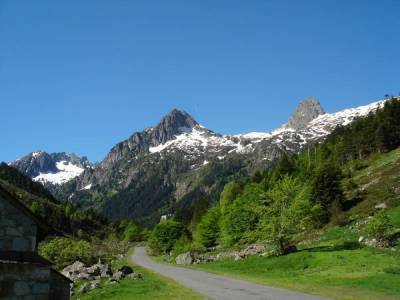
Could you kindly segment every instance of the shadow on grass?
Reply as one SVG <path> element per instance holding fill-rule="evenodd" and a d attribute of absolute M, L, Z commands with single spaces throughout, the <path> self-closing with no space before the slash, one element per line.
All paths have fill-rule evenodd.
<path fill-rule="evenodd" d="M 358 242 L 352 241 L 347 241 L 341 244 L 330 246 L 320 246 L 302 249 L 298 252 L 330 252 L 346 250 L 356 250 L 361 248 L 362 247 Z"/>

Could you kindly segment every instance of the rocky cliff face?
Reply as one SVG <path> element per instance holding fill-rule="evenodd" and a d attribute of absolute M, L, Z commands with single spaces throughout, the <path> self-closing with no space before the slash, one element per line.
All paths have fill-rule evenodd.
<path fill-rule="evenodd" d="M 325 113 L 318 100 L 314 98 L 307 98 L 300 103 L 289 120 L 287 124 L 288 127 L 296 130 L 300 130 L 306 128 L 309 123 L 316 118 L 321 115 L 325 114 Z"/>

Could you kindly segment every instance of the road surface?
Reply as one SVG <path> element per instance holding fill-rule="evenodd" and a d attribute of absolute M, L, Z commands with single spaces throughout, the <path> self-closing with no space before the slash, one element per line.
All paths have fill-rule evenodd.
<path fill-rule="evenodd" d="M 322 297 L 305 294 L 298 292 L 261 285 L 210 273 L 186 268 L 172 266 L 172 265 L 158 263 L 150 259 L 147 255 L 144 247 L 137 247 L 132 255 L 133 262 L 138 265 L 172 279 L 178 283 L 191 289 L 194 291 L 203 295 L 207 298 L 226 300 L 257 300 L 261 299 L 268 300 L 312 300 L 328 299 Z"/>

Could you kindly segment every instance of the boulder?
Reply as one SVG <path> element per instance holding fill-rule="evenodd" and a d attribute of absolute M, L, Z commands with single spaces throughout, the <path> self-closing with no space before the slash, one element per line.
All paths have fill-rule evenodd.
<path fill-rule="evenodd" d="M 125 274 L 120 271 L 118 271 L 114 273 L 110 279 L 110 281 L 113 281 L 118 282 L 122 280 L 125 276 Z"/>
<path fill-rule="evenodd" d="M 189 265 L 193 263 L 193 258 L 190 252 L 186 252 L 186 253 L 181 254 L 177 256 L 175 260 L 176 264 L 181 265 Z"/>
<path fill-rule="evenodd" d="M 101 270 L 100 268 L 97 264 L 87 268 L 86 270 L 88 274 L 95 276 L 100 276 L 101 274 Z"/>
<path fill-rule="evenodd" d="M 108 264 L 104 264 L 98 263 L 94 265 L 88 268 L 87 267 L 87 272 L 92 275 L 95 276 L 108 277 L 112 276 L 112 272 L 110 267 Z"/>
<path fill-rule="evenodd" d="M 87 279 L 88 279 L 89 275 L 86 270 L 85 266 L 82 262 L 78 261 L 77 261 L 70 265 L 68 266 L 63 269 L 61 273 L 68 278 L 73 281 L 75 281 L 82 278 Z"/>
<path fill-rule="evenodd" d="M 122 266 L 118 271 L 122 272 L 125 276 L 126 275 L 130 274 L 134 272 L 132 268 L 128 266 Z"/>
<path fill-rule="evenodd" d="M 384 202 L 376 205 L 375 204 L 375 208 L 378 209 L 386 209 L 387 207 L 386 203 Z"/>
<path fill-rule="evenodd" d="M 94 281 L 90 282 L 90 286 L 89 289 L 92 290 L 97 288 L 100 287 L 101 283 L 101 280 L 95 279 L 97 280 L 92 280 Z"/>

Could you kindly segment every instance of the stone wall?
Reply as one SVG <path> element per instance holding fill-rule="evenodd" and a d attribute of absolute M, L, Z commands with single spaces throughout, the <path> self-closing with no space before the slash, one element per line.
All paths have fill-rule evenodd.
<path fill-rule="evenodd" d="M 36 249 L 36 243 L 37 225 L 23 213 L 13 206 L 6 200 L 0 197 L 0 251 L 15 251 L 34 252 Z"/>
<path fill-rule="evenodd" d="M 32 299 L 39 300 L 44 300 L 49 299 L 50 283 L 50 278 L 51 276 L 49 267 L 45 266 L 39 266 L 26 264 L 6 263 L 0 263 L 0 299 L 17 300 L 23 299 L 24 300 Z"/>
<path fill-rule="evenodd" d="M 64 276 L 60 274 L 55 271 L 51 271 L 51 286 L 50 290 L 49 299 L 65 300 L 69 300 L 70 298 L 70 283 Z"/>

